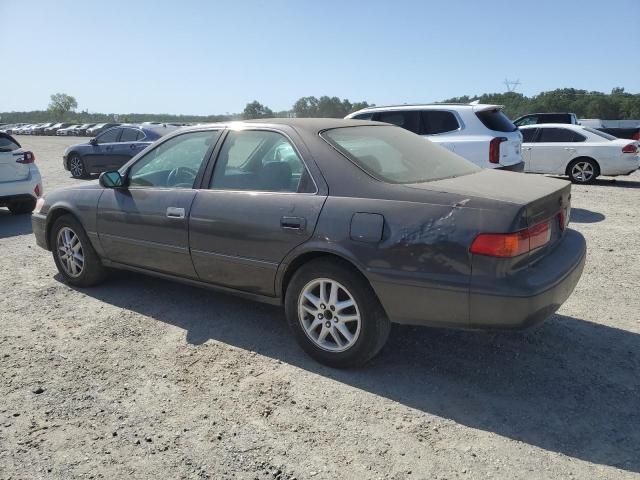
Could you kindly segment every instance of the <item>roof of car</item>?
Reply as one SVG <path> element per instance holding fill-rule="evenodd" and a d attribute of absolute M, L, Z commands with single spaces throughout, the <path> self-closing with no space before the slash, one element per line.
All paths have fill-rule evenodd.
<path fill-rule="evenodd" d="M 533 128 L 548 127 L 561 128 L 565 128 L 579 130 L 586 128 L 582 125 L 571 124 L 563 123 L 539 123 L 541 124 L 536 124 L 524 125 L 517 128 L 524 129 Z"/>
<path fill-rule="evenodd" d="M 353 113 L 382 110 L 391 109 L 416 109 L 428 107 L 433 107 L 454 106 L 458 108 L 467 108 L 472 109 L 475 107 L 502 107 L 499 105 L 490 104 L 472 103 L 441 102 L 443 103 L 406 104 L 401 104 L 378 106 L 374 106 L 366 107 Z"/>
<path fill-rule="evenodd" d="M 267 119 L 259 119 L 205 124 L 189 127 L 184 127 L 178 131 L 200 130 L 204 128 L 219 126 L 230 127 L 242 127 L 243 125 L 252 126 L 262 126 L 285 125 L 300 130 L 315 134 L 324 130 L 343 127 L 371 125 L 389 126 L 389 124 L 380 122 L 375 122 L 364 120 L 343 119 L 331 118 L 269 118 Z"/>

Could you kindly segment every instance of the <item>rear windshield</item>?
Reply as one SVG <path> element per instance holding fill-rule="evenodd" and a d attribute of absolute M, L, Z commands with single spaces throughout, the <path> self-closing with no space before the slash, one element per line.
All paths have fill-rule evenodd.
<path fill-rule="evenodd" d="M 583 127 L 584 129 L 585 130 L 591 133 L 606 139 L 609 140 L 615 140 L 618 138 L 614 136 L 604 132 L 588 127 Z"/>
<path fill-rule="evenodd" d="M 21 148 L 19 143 L 9 135 L 0 132 L 0 152 L 7 152 L 16 150 Z"/>
<path fill-rule="evenodd" d="M 480 168 L 452 152 L 402 128 L 393 126 L 359 126 L 330 129 L 320 135 L 345 156 L 376 179 L 391 183 L 405 184 L 426 182 L 465 175 L 477 172 Z"/>
<path fill-rule="evenodd" d="M 476 115 L 487 128 L 494 131 L 505 132 L 514 132 L 517 128 L 507 116 L 499 109 L 494 109 L 492 110 L 488 110 L 477 112 Z"/>

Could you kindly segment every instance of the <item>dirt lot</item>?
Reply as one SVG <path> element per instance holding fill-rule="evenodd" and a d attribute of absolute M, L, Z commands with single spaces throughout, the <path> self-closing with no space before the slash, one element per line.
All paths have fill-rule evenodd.
<path fill-rule="evenodd" d="M 131 274 L 118 274 L 102 286 L 81 291 L 61 283 L 50 254 L 35 246 L 28 217 L 13 217 L 0 208 L 0 276 L 3 294 L 0 298 L 0 479 L 87 478 L 395 479 L 538 478 L 554 479 L 639 478 L 640 468 L 640 173 L 617 180 L 605 179 L 592 186 L 574 187 L 572 225 L 587 237 L 589 254 L 583 277 L 570 300 L 538 330 L 524 334 L 492 334 L 395 327 L 382 354 L 364 369 L 336 372 L 307 359 L 288 333 L 281 310 L 228 296 Z M 60 166 L 63 148 L 78 138 L 20 137 L 20 141 L 35 152 L 47 190 L 76 182 Z"/>

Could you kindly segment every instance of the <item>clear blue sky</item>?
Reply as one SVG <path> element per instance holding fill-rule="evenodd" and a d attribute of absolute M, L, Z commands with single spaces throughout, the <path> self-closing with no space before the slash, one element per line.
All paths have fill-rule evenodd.
<path fill-rule="evenodd" d="M 63 92 L 76 96 L 80 109 L 109 113 L 163 113 L 208 114 L 242 111 L 246 103 L 256 99 L 275 110 L 288 109 L 298 97 L 328 95 L 380 104 L 435 101 L 458 95 L 505 91 L 504 78 L 521 80 L 519 91 L 529 95 L 563 86 L 605 91 L 619 85 L 634 93 L 640 91 L 640 0 L 538 0 L 534 1 L 452 0 L 439 2 L 391 0 L 262 0 L 206 1 L 184 0 L 112 0 L 102 1 L 0 0 L 0 111 L 46 109 L 50 93 Z"/>

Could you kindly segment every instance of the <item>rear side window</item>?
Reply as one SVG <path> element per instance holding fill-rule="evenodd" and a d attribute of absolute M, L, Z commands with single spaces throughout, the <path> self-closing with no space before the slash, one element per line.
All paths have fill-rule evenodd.
<path fill-rule="evenodd" d="M 374 114 L 373 112 L 368 112 L 370 113 L 365 113 L 359 114 L 351 118 L 354 118 L 352 119 L 365 120 L 371 120 Z"/>
<path fill-rule="evenodd" d="M 122 142 L 131 142 L 139 140 L 145 136 L 140 130 L 128 128 L 124 128 L 120 140 Z"/>
<path fill-rule="evenodd" d="M 593 134 L 608 140 L 615 140 L 619 137 L 615 137 L 615 136 L 605 132 L 595 129 L 589 127 L 585 127 L 584 129 L 589 132 Z"/>
<path fill-rule="evenodd" d="M 418 111 L 392 111 L 388 112 L 378 112 L 373 116 L 373 120 L 381 122 L 388 123 L 401 127 L 414 133 L 418 133 L 419 131 L 420 116 Z"/>
<path fill-rule="evenodd" d="M 522 129 L 521 132 L 523 136 L 523 143 L 531 143 L 535 141 L 538 130 L 537 128 L 528 128 L 526 129 Z"/>
<path fill-rule="evenodd" d="M 431 111 L 421 111 L 422 123 L 422 129 L 421 133 L 430 135 L 444 133 L 457 130 L 461 127 L 460 126 L 456 117 L 452 112 L 431 110 Z"/>
<path fill-rule="evenodd" d="M 500 109 L 494 109 L 492 110 L 488 110 L 477 112 L 476 115 L 480 120 L 489 130 L 501 132 L 514 132 L 517 128 L 505 114 Z"/>
<path fill-rule="evenodd" d="M 568 129 L 560 128 L 542 128 L 539 140 L 539 142 L 546 143 L 575 142 L 581 142 L 585 140 L 585 137 L 576 132 Z"/>
<path fill-rule="evenodd" d="M 19 143 L 12 137 L 6 134 L 0 133 L 0 152 L 8 152 L 16 150 L 21 148 Z"/>
<path fill-rule="evenodd" d="M 418 183 L 465 175 L 477 172 L 480 168 L 454 153 L 409 132 L 404 129 L 391 126 L 359 126 L 333 129 L 323 132 L 321 136 L 347 158 L 376 179 L 389 183 L 399 183 L 403 184 Z"/>

